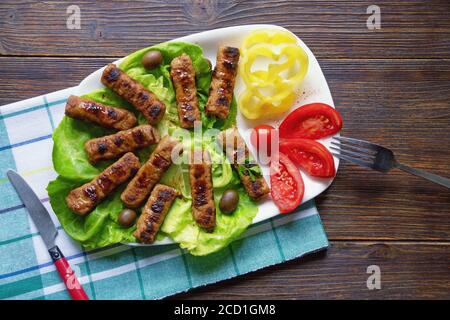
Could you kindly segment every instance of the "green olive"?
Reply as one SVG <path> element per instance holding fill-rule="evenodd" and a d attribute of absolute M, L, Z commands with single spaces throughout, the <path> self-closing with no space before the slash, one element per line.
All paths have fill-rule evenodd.
<path fill-rule="evenodd" d="M 133 225 L 134 224 L 137 217 L 136 211 L 129 209 L 126 208 L 121 211 L 118 218 L 118 222 L 121 226 L 125 227 L 129 227 Z"/>
<path fill-rule="evenodd" d="M 222 212 L 226 214 L 230 214 L 231 213 L 236 209 L 239 202 L 239 194 L 236 190 L 228 189 L 223 194 L 221 198 L 219 203 L 219 207 Z"/>
<path fill-rule="evenodd" d="M 152 51 L 148 51 L 143 57 L 141 61 L 142 65 L 148 70 L 153 69 L 159 66 L 163 61 L 163 56 L 160 51 L 153 50 Z"/>

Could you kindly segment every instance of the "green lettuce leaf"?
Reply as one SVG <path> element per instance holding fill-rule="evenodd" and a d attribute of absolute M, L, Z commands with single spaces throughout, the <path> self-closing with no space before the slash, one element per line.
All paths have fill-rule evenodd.
<path fill-rule="evenodd" d="M 119 196 L 126 185 L 123 185 L 96 207 L 94 211 L 83 217 L 75 214 L 66 206 L 65 198 L 71 190 L 91 180 L 114 161 L 102 161 L 94 166 L 90 164 L 84 150 L 84 144 L 87 140 L 113 133 L 113 131 L 65 116 L 53 134 L 54 145 L 52 156 L 54 168 L 59 175 L 55 180 L 50 182 L 47 189 L 52 207 L 66 232 L 88 249 L 105 246 L 120 242 L 136 242 L 132 234 L 136 227 L 123 228 L 117 222 L 119 212 L 124 208 Z M 168 236 L 185 248 L 193 255 L 205 255 L 216 251 L 226 246 L 247 228 L 257 213 L 257 206 L 249 198 L 240 184 L 237 174 L 231 170 L 231 166 L 222 152 L 216 150 L 213 136 L 199 141 L 191 138 L 184 142 L 186 151 L 194 145 L 201 145 L 209 150 L 214 162 L 222 164 L 213 164 L 213 182 L 216 205 L 226 188 L 235 188 L 240 194 L 240 202 L 236 211 L 231 215 L 222 214 L 217 206 L 217 225 L 213 233 L 208 233 L 197 226 L 192 217 L 191 208 L 191 198 L 187 164 L 173 165 L 163 176 L 161 182 L 178 189 L 183 197 L 176 200 L 168 214 L 156 239 L 161 239 Z M 191 56 L 195 69 L 199 103 L 202 114 L 202 125 L 204 129 L 214 128 L 220 130 L 228 128 L 236 123 L 237 104 L 233 98 L 230 115 L 225 121 L 207 117 L 203 111 L 207 100 L 211 78 L 211 72 L 208 62 L 204 59 L 202 49 L 197 45 L 180 42 L 168 42 L 140 50 L 126 57 L 119 67 L 159 97 L 167 106 L 166 114 L 157 127 L 161 135 L 172 134 L 179 126 L 175 95 L 170 76 L 170 61 L 184 52 Z M 98 102 L 130 110 L 136 115 L 140 124 L 146 123 L 145 118 L 127 102 L 108 88 L 104 88 L 82 96 Z M 140 63 L 143 55 L 150 50 L 159 50 L 163 55 L 164 61 L 158 68 L 148 71 Z M 154 146 L 139 151 L 137 154 L 142 162 L 146 161 Z"/>
<path fill-rule="evenodd" d="M 50 182 L 47 188 L 51 205 L 65 231 L 74 239 L 80 242 L 85 248 L 89 249 L 106 246 L 114 243 L 123 242 L 132 242 L 136 240 L 132 234 L 136 227 L 124 228 L 117 223 L 119 213 L 124 207 L 120 199 L 120 193 L 123 189 L 119 190 L 103 201 L 88 215 L 83 217 L 75 214 L 67 207 L 65 200 L 66 195 L 73 189 L 79 186 L 79 183 L 67 179 L 59 175 L 56 179 Z"/>

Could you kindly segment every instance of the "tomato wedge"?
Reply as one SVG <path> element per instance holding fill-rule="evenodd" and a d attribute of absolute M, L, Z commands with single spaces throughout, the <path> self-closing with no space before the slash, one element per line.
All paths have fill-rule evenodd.
<path fill-rule="evenodd" d="M 279 128 L 280 138 L 295 138 L 318 139 L 335 134 L 341 130 L 343 123 L 340 114 L 333 108 L 327 104 L 319 103 L 312 103 L 300 107 L 293 111 L 284 119 Z"/>
<path fill-rule="evenodd" d="M 252 145 L 257 149 L 259 153 L 264 151 L 270 158 L 272 149 L 272 138 L 277 139 L 274 135 L 276 134 L 276 129 L 269 125 L 258 125 L 252 130 L 250 138 Z"/>
<path fill-rule="evenodd" d="M 304 183 L 299 171 L 289 158 L 285 155 L 280 153 L 278 162 L 275 158 L 271 163 L 270 171 L 271 195 L 273 200 L 281 213 L 289 213 L 299 206 L 302 200 L 304 192 Z"/>
<path fill-rule="evenodd" d="M 316 141 L 308 139 L 294 138 L 296 139 L 282 139 L 280 142 L 280 151 L 288 156 L 293 162 L 299 166 L 309 174 L 313 176 L 326 178 L 335 176 L 336 171 L 335 169 L 333 156 L 327 148 L 320 143 Z"/>

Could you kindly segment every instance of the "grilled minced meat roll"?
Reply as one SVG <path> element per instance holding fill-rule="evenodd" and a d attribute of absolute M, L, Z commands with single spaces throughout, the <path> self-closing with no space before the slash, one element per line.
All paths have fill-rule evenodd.
<path fill-rule="evenodd" d="M 133 153 L 129 152 L 107 168 L 99 175 L 91 181 L 71 191 L 66 198 L 67 206 L 74 212 L 80 215 L 85 215 L 91 211 L 117 187 L 129 179 L 137 172 L 140 167 L 140 163 L 138 158 Z"/>
<path fill-rule="evenodd" d="M 153 125 L 159 122 L 165 114 L 166 107 L 164 103 L 158 99 L 156 95 L 148 90 L 141 84 L 137 81 L 133 79 L 115 65 L 109 63 L 103 72 L 101 80 L 102 83 L 114 91 L 120 96 L 130 103 L 144 115 L 149 124 Z"/>
<path fill-rule="evenodd" d="M 201 117 L 198 104 L 195 76 L 195 70 L 191 59 L 188 55 L 183 53 L 182 55 L 172 60 L 170 73 L 171 75 L 173 84 L 175 89 L 180 126 L 185 129 L 194 128 L 194 121 L 201 121 Z"/>
<path fill-rule="evenodd" d="M 113 159 L 119 157 L 127 152 L 131 152 L 136 150 L 159 142 L 160 139 L 159 134 L 151 125 L 142 125 L 126 130 L 120 131 L 114 134 L 89 140 L 85 144 L 85 148 L 90 162 L 95 163 L 101 160 Z"/>
<path fill-rule="evenodd" d="M 148 200 L 143 209 L 137 223 L 137 228 L 133 235 L 143 243 L 153 243 L 167 213 L 171 207 L 175 199 L 178 195 L 178 193 L 175 189 L 165 185 L 157 184 L 152 191 Z"/>
<path fill-rule="evenodd" d="M 66 102 L 65 110 L 65 114 L 69 117 L 81 120 L 89 121 L 104 127 L 119 130 L 125 130 L 133 127 L 137 124 L 137 120 L 133 113 L 127 110 L 105 105 L 91 100 L 83 99 L 73 95 L 71 95 Z"/>
<path fill-rule="evenodd" d="M 229 160 L 232 164 L 234 168 L 238 173 L 241 181 L 249 196 L 254 200 L 256 200 L 264 196 L 270 192 L 270 190 L 263 176 L 259 165 L 255 163 L 244 140 L 237 129 L 234 127 L 221 132 L 218 137 L 218 141 L 223 148 Z"/>
<path fill-rule="evenodd" d="M 172 153 L 178 155 L 182 153 L 182 144 L 176 139 L 167 135 L 161 139 L 161 140 L 146 163 L 142 166 L 134 178 L 130 182 L 121 195 L 121 199 L 129 208 L 136 208 L 142 205 L 148 197 L 152 189 L 156 185 L 172 163 Z"/>
<path fill-rule="evenodd" d="M 206 230 L 211 231 L 214 229 L 216 222 L 216 212 L 213 193 L 212 172 L 212 167 L 210 155 L 208 151 L 194 150 L 189 167 L 189 174 L 192 199 L 192 211 L 193 217 L 197 224 Z"/>
<path fill-rule="evenodd" d="M 233 47 L 221 46 L 218 51 L 216 65 L 213 72 L 210 86 L 209 97 L 207 101 L 205 109 L 207 114 L 215 116 L 221 119 L 227 118 L 229 113 L 230 107 L 232 101 L 234 88 L 240 54 L 238 49 Z"/>

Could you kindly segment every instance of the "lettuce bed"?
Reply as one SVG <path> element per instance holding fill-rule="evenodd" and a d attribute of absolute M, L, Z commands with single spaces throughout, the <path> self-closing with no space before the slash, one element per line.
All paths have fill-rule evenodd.
<path fill-rule="evenodd" d="M 79 216 L 70 211 L 65 202 L 65 198 L 71 190 L 91 180 L 113 161 L 104 161 L 93 167 L 89 162 L 83 147 L 86 140 L 112 133 L 112 131 L 81 121 L 65 117 L 53 133 L 54 146 L 52 156 L 54 168 L 59 175 L 55 180 L 50 182 L 47 188 L 51 205 L 65 231 L 74 239 L 78 241 L 87 249 L 97 248 L 120 242 L 136 242 L 132 234 L 136 226 L 124 228 L 117 223 L 118 214 L 124 207 L 119 197 L 124 185 L 99 204 L 94 211 L 84 217 Z M 221 152 L 217 152 L 213 140 L 194 141 L 193 137 L 190 141 L 184 141 L 185 147 L 189 148 L 194 143 L 203 145 L 220 164 L 213 165 L 213 182 L 216 205 L 225 189 L 233 186 L 240 194 L 240 202 L 236 211 L 231 215 L 223 215 L 217 205 L 217 225 L 213 233 L 208 233 L 197 226 L 192 217 L 191 208 L 190 189 L 185 165 L 173 165 L 162 178 L 162 182 L 179 190 L 183 196 L 175 201 L 165 220 L 158 235 L 158 240 L 168 236 L 194 255 L 204 255 L 217 251 L 226 246 L 246 229 L 257 213 L 257 206 L 249 198 L 243 189 L 236 174 Z M 184 52 L 191 57 L 197 74 L 196 78 L 199 102 L 202 111 L 207 99 L 211 75 L 209 64 L 203 57 L 202 49 L 194 44 L 179 42 L 168 42 L 140 50 L 126 57 L 119 67 L 153 92 L 166 103 L 167 113 L 157 127 L 162 136 L 173 133 L 178 127 L 178 119 L 175 101 L 175 95 L 169 72 L 170 61 Z M 128 109 L 135 113 L 140 123 L 145 123 L 145 119 L 135 109 L 109 89 L 104 88 L 82 96 L 99 102 Z M 235 124 L 237 108 L 234 100 L 229 118 L 224 121 L 208 118 L 202 113 L 202 122 L 204 129 L 213 128 L 221 130 L 228 128 Z M 143 55 L 150 50 L 158 50 L 164 55 L 164 61 L 159 67 L 149 72 L 144 69 L 140 62 Z M 153 148 L 149 147 L 137 152 L 142 163 L 146 161 Z"/>

